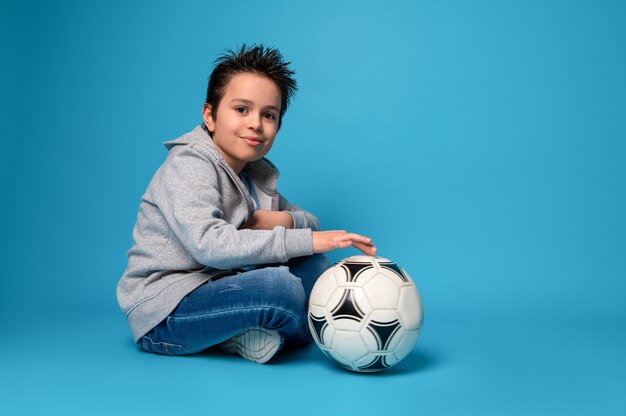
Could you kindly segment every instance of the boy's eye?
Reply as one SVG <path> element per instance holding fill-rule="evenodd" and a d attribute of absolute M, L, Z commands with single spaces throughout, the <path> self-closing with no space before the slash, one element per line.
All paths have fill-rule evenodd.
<path fill-rule="evenodd" d="M 277 118 L 275 114 L 271 113 L 265 113 L 265 117 L 271 120 L 276 120 L 276 118 Z"/>
<path fill-rule="evenodd" d="M 235 111 L 241 114 L 243 114 L 248 110 L 244 107 L 239 106 L 241 107 L 237 107 L 236 106 Z"/>

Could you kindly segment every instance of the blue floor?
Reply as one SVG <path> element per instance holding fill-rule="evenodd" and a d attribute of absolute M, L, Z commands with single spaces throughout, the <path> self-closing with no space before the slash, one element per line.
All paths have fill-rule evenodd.
<path fill-rule="evenodd" d="M 185 357 L 158 356 L 142 352 L 131 341 L 121 313 L 113 311 L 70 316 L 51 316 L 43 329 L 27 322 L 15 322 L 8 327 L 10 336 L 2 340 L 0 364 L 0 415 L 63 414 L 133 414 L 168 415 L 196 413 L 313 415 L 336 414 L 376 415 L 393 414 L 457 415 L 626 415 L 626 332 L 624 322 L 545 322 L 541 323 L 489 322 L 478 319 L 446 320 L 433 317 L 425 322 L 422 335 L 413 352 L 400 364 L 384 373 L 372 374 L 355 374 L 336 367 L 313 346 L 306 350 L 280 354 L 269 365 L 260 365 L 217 352 Z"/>

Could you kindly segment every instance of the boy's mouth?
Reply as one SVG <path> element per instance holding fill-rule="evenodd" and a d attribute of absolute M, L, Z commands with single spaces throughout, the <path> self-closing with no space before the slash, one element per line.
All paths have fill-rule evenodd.
<path fill-rule="evenodd" d="M 243 136 L 245 137 L 241 137 L 248 145 L 253 146 L 257 146 L 264 142 L 260 138 L 252 136 Z"/>

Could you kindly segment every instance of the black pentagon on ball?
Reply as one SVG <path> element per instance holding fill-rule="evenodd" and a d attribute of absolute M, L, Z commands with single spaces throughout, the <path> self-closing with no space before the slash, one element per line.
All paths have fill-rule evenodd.
<path fill-rule="evenodd" d="M 334 320 L 345 319 L 350 319 L 355 321 L 360 322 L 365 315 L 354 298 L 354 289 L 345 288 L 341 299 L 337 305 L 331 312 L 331 314 Z"/>
<path fill-rule="evenodd" d="M 374 267 L 371 263 L 351 262 L 344 262 L 341 266 L 345 271 L 348 277 L 348 282 L 353 282 L 357 281 L 358 277 L 365 271 Z"/>
<path fill-rule="evenodd" d="M 404 271 L 396 264 L 392 262 L 379 262 L 379 264 L 383 269 L 387 269 L 392 271 L 396 273 L 404 282 L 409 282 L 409 278 L 405 275 Z"/>
<path fill-rule="evenodd" d="M 389 322 L 380 322 L 371 320 L 367 326 L 367 330 L 373 335 L 376 340 L 378 349 L 380 351 L 384 351 L 389 348 L 389 344 L 394 335 L 398 332 L 401 327 L 400 323 L 397 319 Z"/>
<path fill-rule="evenodd" d="M 320 317 L 314 315 L 309 312 L 309 320 L 314 330 L 314 335 L 317 339 L 318 344 L 325 345 L 323 341 L 323 336 L 324 332 L 328 326 L 328 322 L 324 316 Z"/>
<path fill-rule="evenodd" d="M 377 355 L 371 362 L 365 365 L 358 367 L 358 370 L 366 372 L 369 371 L 376 371 L 383 370 L 390 367 L 386 361 L 386 356 L 382 355 Z"/>

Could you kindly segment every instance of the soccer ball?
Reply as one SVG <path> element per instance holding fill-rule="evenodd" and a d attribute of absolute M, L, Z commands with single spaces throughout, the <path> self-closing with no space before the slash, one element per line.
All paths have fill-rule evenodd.
<path fill-rule="evenodd" d="M 312 290 L 309 302 L 308 321 L 310 330 L 316 343 L 327 356 L 346 369 L 359 372 L 373 372 L 383 370 L 397 364 L 411 352 L 417 340 L 423 320 L 421 299 L 415 285 L 407 273 L 395 263 L 383 257 L 353 256 L 334 264 L 319 277 Z"/>

